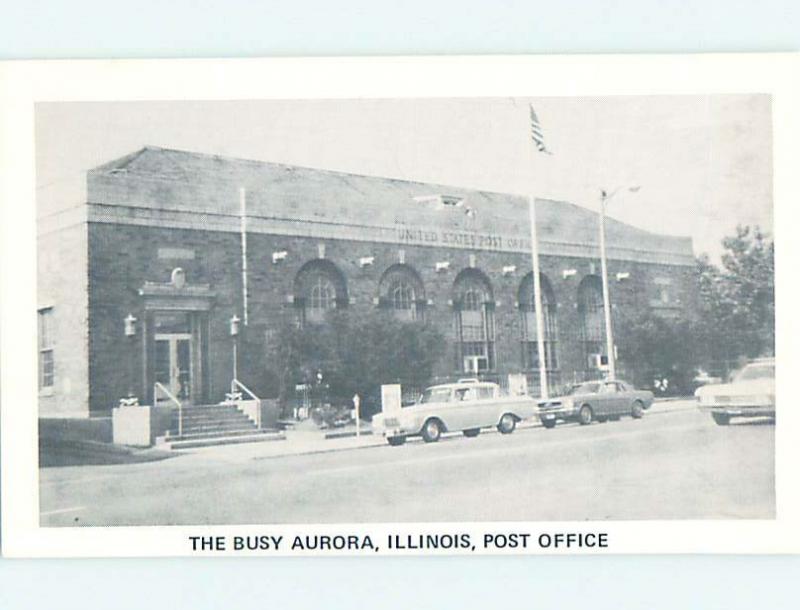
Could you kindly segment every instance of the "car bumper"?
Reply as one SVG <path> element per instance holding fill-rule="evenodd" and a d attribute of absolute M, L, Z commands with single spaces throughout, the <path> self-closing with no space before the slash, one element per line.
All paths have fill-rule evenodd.
<path fill-rule="evenodd" d="M 386 438 L 399 437 L 403 437 L 410 436 L 414 434 L 419 431 L 412 430 L 410 426 L 405 426 L 401 424 L 396 426 L 391 426 L 383 428 L 381 432 L 382 436 Z"/>
<path fill-rule="evenodd" d="M 715 414 L 726 415 L 730 417 L 746 417 L 775 416 L 775 405 L 750 405 L 712 404 L 710 405 L 698 405 L 701 411 Z"/>
<path fill-rule="evenodd" d="M 578 414 L 576 409 L 572 408 L 553 408 L 555 409 L 540 410 L 537 415 L 541 421 L 569 420 L 576 418 Z"/>

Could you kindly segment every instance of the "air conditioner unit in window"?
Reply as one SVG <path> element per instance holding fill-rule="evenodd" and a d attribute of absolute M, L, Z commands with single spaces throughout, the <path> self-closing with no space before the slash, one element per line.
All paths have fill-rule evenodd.
<path fill-rule="evenodd" d="M 474 374 L 484 372 L 489 370 L 488 362 L 488 358 L 484 356 L 466 356 L 464 359 L 464 372 Z"/>
<path fill-rule="evenodd" d="M 608 370 L 608 356 L 601 354 L 589 354 L 589 369 Z"/>

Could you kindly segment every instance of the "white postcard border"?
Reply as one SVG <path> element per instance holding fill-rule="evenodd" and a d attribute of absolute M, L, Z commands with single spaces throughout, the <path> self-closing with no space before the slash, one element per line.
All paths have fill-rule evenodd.
<path fill-rule="evenodd" d="M 193 555 L 189 536 L 345 534 L 373 535 L 384 553 L 387 534 L 470 533 L 475 542 L 488 532 L 527 533 L 606 532 L 610 547 L 578 551 L 594 553 L 794 553 L 800 551 L 800 480 L 796 471 L 800 458 L 800 411 L 791 407 L 792 377 L 800 362 L 800 325 L 794 317 L 800 293 L 791 274 L 794 261 L 800 261 L 799 241 L 789 233 L 800 224 L 800 173 L 796 162 L 800 155 L 800 61 L 792 54 L 732 54 L 728 55 L 391 57 L 282 59 L 6 62 L 0 65 L 0 178 L 2 271 L 0 275 L 2 428 L 2 545 L 6 556 L 71 557 Z M 588 522 L 287 525 L 59 528 L 39 528 L 36 351 L 36 263 L 34 103 L 45 101 L 198 100 L 328 98 L 555 96 L 687 94 L 768 93 L 773 97 L 777 328 L 777 392 L 782 408 L 776 428 L 776 520 L 755 521 L 632 521 Z M 477 548 L 454 551 L 459 553 L 504 552 Z M 542 553 L 555 551 L 534 546 L 521 552 Z M 242 554 L 230 549 L 205 555 Z M 271 555 L 274 551 L 258 551 L 254 554 Z"/>

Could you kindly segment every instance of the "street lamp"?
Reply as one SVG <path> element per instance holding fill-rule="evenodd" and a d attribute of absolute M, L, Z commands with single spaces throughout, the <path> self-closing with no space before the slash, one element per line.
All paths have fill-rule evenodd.
<path fill-rule="evenodd" d="M 127 339 L 128 345 L 128 358 L 129 362 L 128 379 L 128 388 L 127 397 L 120 402 L 127 406 L 133 406 L 138 405 L 138 399 L 135 395 L 134 391 L 135 369 L 134 355 L 135 347 L 135 339 L 137 332 L 136 324 L 138 319 L 130 313 L 124 319 L 124 334 Z"/>
<path fill-rule="evenodd" d="M 605 189 L 601 190 L 601 206 L 599 223 L 600 243 L 601 265 L 604 311 L 606 331 L 606 344 L 608 364 L 608 378 L 613 382 L 616 378 L 616 368 L 611 311 L 608 280 L 605 226 L 605 215 L 606 203 L 618 193 L 622 187 L 618 187 L 609 193 Z M 625 189 L 632 193 L 638 192 L 640 186 L 632 186 Z"/>
<path fill-rule="evenodd" d="M 229 322 L 230 326 L 230 336 L 232 337 L 233 345 L 233 378 L 238 380 L 238 338 L 241 320 L 235 313 Z"/>

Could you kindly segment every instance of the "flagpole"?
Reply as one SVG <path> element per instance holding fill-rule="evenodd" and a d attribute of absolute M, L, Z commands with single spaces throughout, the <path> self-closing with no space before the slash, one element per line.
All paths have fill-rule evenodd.
<path fill-rule="evenodd" d="M 544 332 L 544 320 L 542 308 L 538 236 L 537 231 L 536 208 L 536 197 L 533 193 L 533 183 L 532 174 L 536 143 L 532 138 L 529 143 L 529 172 L 531 172 L 531 193 L 529 197 L 529 216 L 531 240 L 531 249 L 533 273 L 534 303 L 536 326 L 537 352 L 539 364 L 540 398 L 544 400 L 549 398 L 547 374 L 547 364 L 545 359 Z"/>

